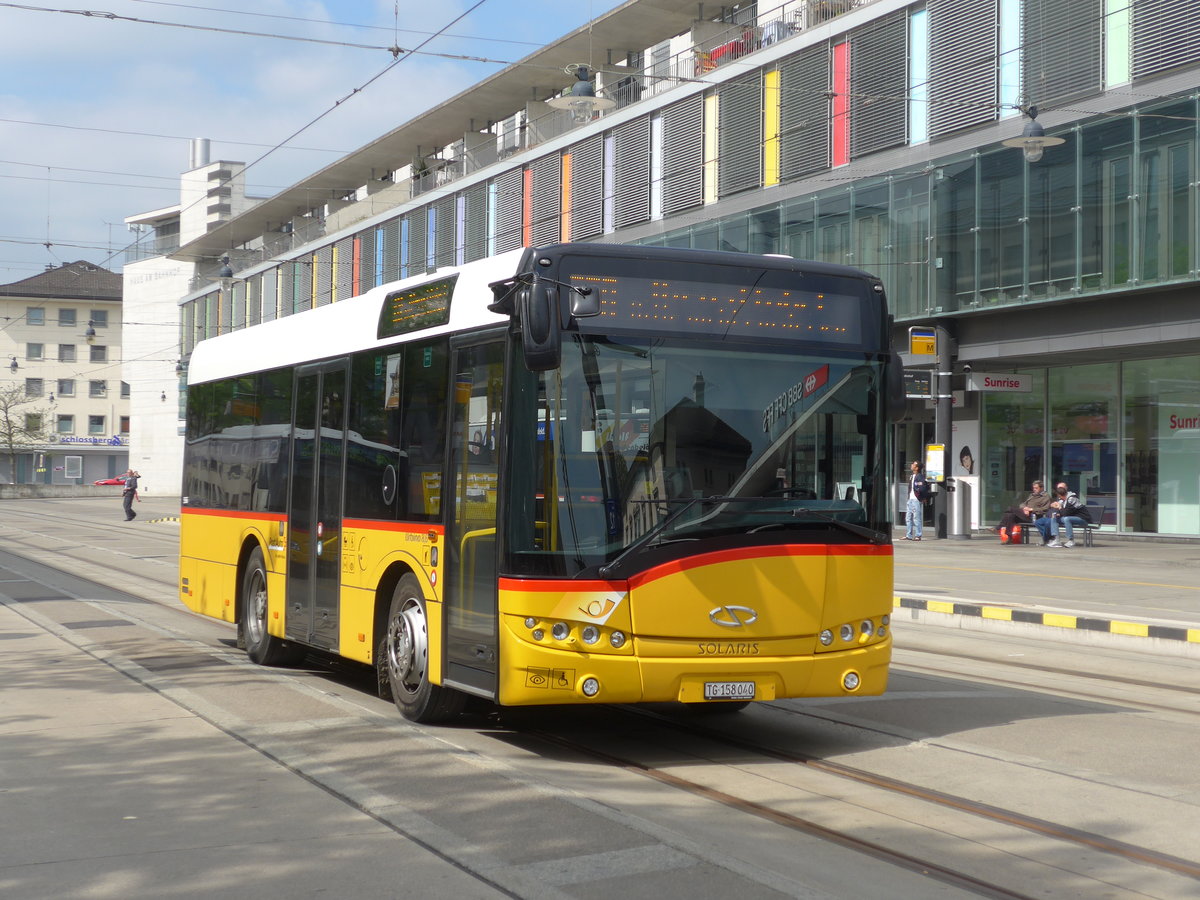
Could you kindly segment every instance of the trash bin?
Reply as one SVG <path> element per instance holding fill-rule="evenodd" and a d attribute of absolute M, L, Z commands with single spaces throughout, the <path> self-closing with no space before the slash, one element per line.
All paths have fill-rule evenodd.
<path fill-rule="evenodd" d="M 971 485 L 961 479 L 947 479 L 946 487 L 949 519 L 948 539 L 971 539 L 971 514 L 970 493 Z"/>

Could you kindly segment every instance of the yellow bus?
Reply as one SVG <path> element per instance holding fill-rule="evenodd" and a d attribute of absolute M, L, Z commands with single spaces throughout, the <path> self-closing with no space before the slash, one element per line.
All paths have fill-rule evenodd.
<path fill-rule="evenodd" d="M 181 599 L 191 610 L 238 624 L 239 641 L 257 664 L 286 665 L 314 649 L 376 667 L 380 688 L 409 720 L 432 722 L 455 716 L 472 695 L 502 705 L 680 702 L 722 709 L 782 698 L 878 694 L 885 690 L 891 650 L 892 549 L 885 475 L 887 420 L 901 394 L 882 283 L 858 269 L 773 256 L 611 245 L 567 244 L 516 251 L 375 288 L 359 296 L 202 341 L 190 357 L 180 556 Z"/>

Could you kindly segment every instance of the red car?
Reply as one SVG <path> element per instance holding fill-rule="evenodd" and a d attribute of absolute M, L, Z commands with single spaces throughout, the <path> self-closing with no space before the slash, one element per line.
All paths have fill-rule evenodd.
<path fill-rule="evenodd" d="M 107 485 L 123 485 L 126 481 L 126 476 L 123 475 L 94 481 L 93 484 L 98 486 Z"/>

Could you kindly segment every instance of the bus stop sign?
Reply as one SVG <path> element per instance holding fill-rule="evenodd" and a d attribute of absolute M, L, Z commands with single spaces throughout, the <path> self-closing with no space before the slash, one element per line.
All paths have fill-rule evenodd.
<path fill-rule="evenodd" d="M 910 342 L 910 354 L 916 356 L 937 356 L 936 328 L 923 326 L 910 326 L 909 330 Z"/>

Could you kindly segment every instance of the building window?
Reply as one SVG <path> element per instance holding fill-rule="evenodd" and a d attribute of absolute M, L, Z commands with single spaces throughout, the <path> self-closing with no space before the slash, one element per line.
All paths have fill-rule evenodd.
<path fill-rule="evenodd" d="M 75 383 L 74 379 L 59 379 L 57 382 L 57 392 L 59 397 L 75 397 Z"/>
<path fill-rule="evenodd" d="M 130 416 L 120 416 L 120 424 L 119 433 L 124 436 L 128 435 L 130 431 Z"/>
<path fill-rule="evenodd" d="M 120 396 L 123 399 L 129 399 L 131 395 L 130 385 L 126 382 L 122 381 L 121 383 Z"/>
<path fill-rule="evenodd" d="M 39 397 L 43 396 L 44 388 L 43 379 L 39 378 L 27 378 L 25 381 L 25 391 L 26 397 L 31 398 Z"/>
<path fill-rule="evenodd" d="M 100 435 L 105 433 L 105 417 L 101 415 L 89 415 L 88 420 L 88 433 L 91 435 Z"/>
<path fill-rule="evenodd" d="M 90 318 L 90 325 L 97 329 L 108 327 L 108 310 L 91 310 L 89 314 Z"/>
<path fill-rule="evenodd" d="M 91 380 L 89 383 L 89 397 L 94 398 L 102 398 L 107 396 L 107 382 L 104 380 Z"/>
<path fill-rule="evenodd" d="M 42 360 L 44 357 L 44 345 L 41 343 L 27 343 L 25 355 L 27 360 Z"/>
<path fill-rule="evenodd" d="M 72 308 L 64 308 L 58 310 L 58 325 L 61 327 L 75 327 L 77 323 L 76 310 Z"/>
<path fill-rule="evenodd" d="M 74 416 L 67 414 L 61 414 L 57 416 L 56 427 L 56 432 L 61 435 L 65 434 L 69 435 L 74 433 Z"/>
<path fill-rule="evenodd" d="M 108 362 L 107 347 L 103 345 L 92 345 L 90 348 L 90 361 L 94 363 Z"/>
<path fill-rule="evenodd" d="M 36 435 L 42 430 L 42 414 L 25 414 L 25 430 L 31 435 Z"/>
<path fill-rule="evenodd" d="M 26 313 L 26 322 L 28 325 L 41 326 L 45 324 L 45 312 L 44 308 L 38 307 L 28 307 Z"/>
<path fill-rule="evenodd" d="M 58 344 L 58 361 L 63 362 L 76 362 L 76 347 L 72 344 Z"/>

